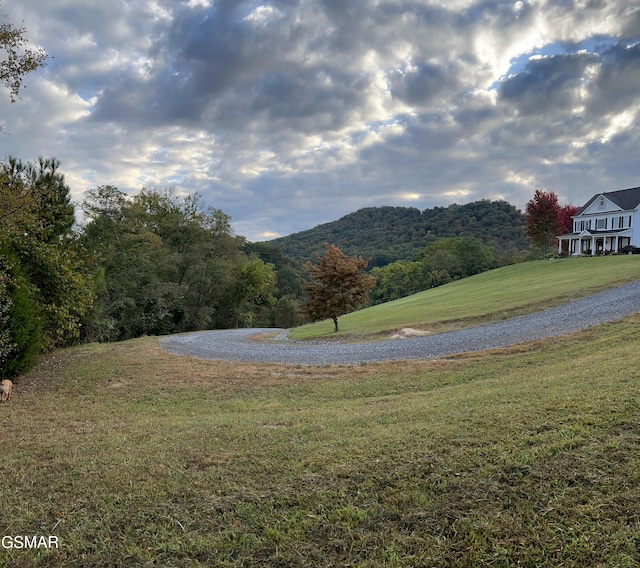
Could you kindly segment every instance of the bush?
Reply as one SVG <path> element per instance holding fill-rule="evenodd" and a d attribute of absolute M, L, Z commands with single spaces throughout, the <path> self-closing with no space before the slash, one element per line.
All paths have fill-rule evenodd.
<path fill-rule="evenodd" d="M 8 289 L 10 278 L 6 272 L 0 268 L 0 368 L 5 360 L 9 357 L 15 346 L 11 341 L 11 333 L 10 325 L 11 319 L 9 311 L 13 305 Z"/>
<path fill-rule="evenodd" d="M 299 309 L 299 304 L 296 299 L 289 297 L 283 297 L 278 300 L 277 303 L 273 309 L 273 322 L 276 327 L 283 328 L 289 328 L 296 327 L 299 323 L 299 319 L 298 315 Z"/>
<path fill-rule="evenodd" d="M 35 299 L 35 289 L 22 274 L 16 262 L 10 261 L 7 255 L 1 256 L 0 272 L 3 276 L 3 284 L 4 292 L 1 297 L 3 316 L 0 320 L 0 335 L 3 339 L 4 346 L 0 360 L 0 373 L 3 378 L 14 377 L 31 369 L 37 361 L 37 357 L 43 346 L 42 318 L 38 304 Z"/>
<path fill-rule="evenodd" d="M 453 281 L 453 279 L 450 275 L 447 270 L 431 270 L 427 275 L 428 286 L 431 288 L 437 287 Z"/>

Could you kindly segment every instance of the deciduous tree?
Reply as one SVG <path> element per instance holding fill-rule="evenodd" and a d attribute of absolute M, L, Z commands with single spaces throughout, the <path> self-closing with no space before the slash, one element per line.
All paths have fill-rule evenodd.
<path fill-rule="evenodd" d="M 557 195 L 553 192 L 548 192 L 537 188 L 533 197 L 528 203 L 526 209 L 526 221 L 527 233 L 531 238 L 534 246 L 542 249 L 545 256 L 549 246 L 559 232 L 558 223 L 559 206 Z"/>
<path fill-rule="evenodd" d="M 159 192 L 153 189 L 144 189 L 131 198 L 113 186 L 103 186 L 87 193 L 83 208 L 90 220 L 85 226 L 82 242 L 98 259 L 100 284 L 98 310 L 92 314 L 87 326 L 92 340 L 123 340 L 146 334 L 162 334 L 203 329 L 252 325 L 256 311 L 272 301 L 273 274 L 271 266 L 243 253 L 244 239 L 232 235 L 229 217 L 219 210 L 205 207 L 197 194 L 180 198 L 172 191 Z"/>
<path fill-rule="evenodd" d="M 549 247 L 558 235 L 572 231 L 572 217 L 579 208 L 571 205 L 559 206 L 557 195 L 553 192 L 548 192 L 537 188 L 533 197 L 528 203 L 526 209 L 526 221 L 527 233 L 532 239 L 534 246 L 542 249 L 545 257 Z"/>
<path fill-rule="evenodd" d="M 0 13 L 0 18 L 6 21 L 0 21 L 0 83 L 9 90 L 9 98 L 12 103 L 20 98 L 19 94 L 23 86 L 23 80 L 24 76 L 44 65 L 47 56 L 44 50 L 40 48 L 26 48 L 27 42 L 25 27 L 17 28 Z"/>
<path fill-rule="evenodd" d="M 273 294 L 276 279 L 273 264 L 264 263 L 256 254 L 255 255 L 238 265 L 232 274 L 234 282 L 229 298 L 230 302 L 230 309 L 233 327 L 238 329 L 241 325 L 249 327 L 254 326 L 254 317 L 259 306 L 271 306 L 275 301 Z"/>
<path fill-rule="evenodd" d="M 337 246 L 324 243 L 326 250 L 324 256 L 316 255 L 320 264 L 307 263 L 312 278 L 311 282 L 305 283 L 305 288 L 308 294 L 308 299 L 302 306 L 302 311 L 310 321 L 320 321 L 330 318 L 333 322 L 335 331 L 338 332 L 338 318 L 342 315 L 359 308 L 368 301 L 368 295 L 375 282 L 376 278 L 363 272 L 370 261 L 361 257 L 348 257 Z"/>
<path fill-rule="evenodd" d="M 575 206 L 571 205 L 564 205 L 559 208 L 558 213 L 558 233 L 559 235 L 568 233 L 573 231 L 573 221 L 572 216 L 575 215 L 579 208 Z"/>

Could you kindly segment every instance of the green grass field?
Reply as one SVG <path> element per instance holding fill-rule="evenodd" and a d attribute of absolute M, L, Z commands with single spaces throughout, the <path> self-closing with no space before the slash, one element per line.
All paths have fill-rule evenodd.
<path fill-rule="evenodd" d="M 296 328 L 291 332 L 292 339 L 305 339 L 323 337 L 352 337 L 356 339 L 406 327 L 433 330 L 449 329 L 502 319 L 561 304 L 573 299 L 640 278 L 640 255 L 586 258 L 572 258 L 521 263 L 486 272 L 407 297 L 342 316 L 339 321 L 340 330 L 336 335 L 330 320 Z"/>
<path fill-rule="evenodd" d="M 434 360 L 346 366 L 257 365 L 207 361 L 170 355 L 159 349 L 155 337 L 114 344 L 81 346 L 53 353 L 17 383 L 13 400 L 0 407 L 2 422 L 0 536 L 56 535 L 61 548 L 29 550 L 0 548 L 0 567 L 220 566 L 497 567 L 631 567 L 640 565 L 640 315 L 559 338 L 504 349 Z"/>

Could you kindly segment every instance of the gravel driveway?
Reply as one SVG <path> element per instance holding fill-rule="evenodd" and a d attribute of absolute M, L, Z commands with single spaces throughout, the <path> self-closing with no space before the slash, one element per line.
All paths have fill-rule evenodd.
<path fill-rule="evenodd" d="M 369 343 L 353 344 L 315 341 L 295 342 L 286 339 L 286 333 L 281 333 L 281 340 L 257 341 L 251 337 L 266 331 L 283 331 L 270 329 L 248 329 L 207 331 L 173 335 L 160 339 L 160 346 L 171 353 L 209 359 L 251 362 L 304 364 L 313 365 L 336 364 L 353 364 L 382 361 L 435 358 L 453 354 L 507 346 L 546 337 L 553 337 L 595 325 L 616 320 L 633 313 L 640 312 L 640 280 L 627 285 L 580 299 L 559 307 L 528 315 L 466 329 L 425 336 Z"/>

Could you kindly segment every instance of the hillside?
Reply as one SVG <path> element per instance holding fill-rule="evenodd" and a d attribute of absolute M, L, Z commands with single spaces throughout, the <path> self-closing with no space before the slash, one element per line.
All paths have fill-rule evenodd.
<path fill-rule="evenodd" d="M 640 315 L 619 322 L 521 346 L 440 359 L 356 365 L 315 366 L 218 362 L 171 355 L 158 347 L 158 338 L 146 337 L 123 342 L 87 344 L 45 354 L 38 367 L 18 381 L 10 403 L 0 405 L 3 418 L 3 497 L 0 520 L 6 530 L 0 568 L 148 566 L 333 566 L 469 568 L 480 566 L 629 567 L 640 564 L 640 467 L 638 349 Z M 24 535 L 50 535 L 57 547 L 33 549 L 22 546 Z M 575 259 L 576 265 L 596 267 L 602 259 Z M 617 257 L 618 262 L 637 263 L 639 257 Z"/>
<path fill-rule="evenodd" d="M 524 214 L 505 201 L 482 200 L 463 205 L 454 204 L 447 207 L 437 207 L 421 211 L 415 208 L 386 206 L 365 208 L 349 214 L 336 221 L 319 225 L 314 228 L 269 241 L 273 245 L 280 247 L 286 256 L 306 262 L 315 258 L 314 254 L 321 251 L 323 242 L 335 243 L 347 254 L 373 258 L 370 266 L 383 266 L 397 260 L 410 260 L 426 246 L 438 238 L 463 236 L 476 238 L 484 244 L 495 246 L 509 255 L 529 249 L 529 242 L 526 236 Z"/>
<path fill-rule="evenodd" d="M 407 327 L 431 331 L 455 329 L 499 320 L 556 306 L 571 300 L 640 279 L 640 255 L 533 261 L 507 266 L 479 274 L 393 301 L 377 305 L 344 315 L 340 319 L 340 333 L 334 333 L 331 320 L 301 326 L 291 331 L 291 338 L 296 340 L 315 338 L 366 338 Z"/>

